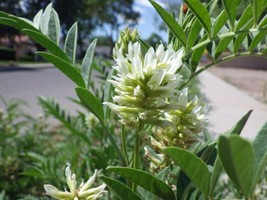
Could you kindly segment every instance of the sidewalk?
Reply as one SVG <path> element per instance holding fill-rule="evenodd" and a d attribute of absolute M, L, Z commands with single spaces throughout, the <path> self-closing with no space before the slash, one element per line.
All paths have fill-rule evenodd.
<path fill-rule="evenodd" d="M 53 67 L 53 65 L 49 63 L 45 62 L 35 63 L 25 63 L 10 61 L 11 62 L 1 63 L 0 61 L 0 71 L 14 71 L 31 70 L 47 68 L 49 68 Z"/>
<path fill-rule="evenodd" d="M 210 123 L 210 130 L 216 134 L 221 134 L 233 127 L 234 124 L 244 115 L 250 110 L 252 109 L 253 111 L 250 117 L 241 134 L 241 136 L 249 139 L 253 139 L 261 128 L 266 121 L 267 123 L 267 105 L 259 102 L 247 94 L 239 90 L 226 82 L 206 71 L 200 75 L 200 81 L 202 85 L 203 90 L 212 108 L 208 116 L 208 119 Z"/>

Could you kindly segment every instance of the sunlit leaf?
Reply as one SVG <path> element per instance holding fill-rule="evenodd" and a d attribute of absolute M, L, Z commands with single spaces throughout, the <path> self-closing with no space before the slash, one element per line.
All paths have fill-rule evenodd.
<path fill-rule="evenodd" d="M 184 1 L 188 6 L 192 12 L 196 15 L 197 18 L 204 28 L 208 34 L 210 34 L 211 28 L 211 22 L 210 15 L 206 7 L 198 0 L 184 0 Z"/>
<path fill-rule="evenodd" d="M 25 19 L 18 17 L 15 16 L 4 12 L 0 11 L 0 16 L 1 18 L 5 18 L 10 20 L 10 23 L 4 25 L 6 25 L 11 26 L 19 30 L 26 29 L 28 29 L 37 31 L 39 30 L 35 28 L 32 22 L 31 24 L 30 22 L 25 20 Z"/>
<path fill-rule="evenodd" d="M 249 5 L 243 13 L 239 20 L 238 20 L 237 24 L 235 28 L 236 32 L 238 30 L 242 30 L 247 29 L 247 25 L 250 21 L 252 17 L 252 12 L 251 5 Z"/>
<path fill-rule="evenodd" d="M 236 135 L 232 135 L 228 137 L 224 136 L 220 136 L 218 143 L 218 153 L 223 166 L 225 170 L 229 177 L 233 182 L 241 191 L 246 197 L 250 197 L 250 188 L 252 183 L 253 177 L 253 170 L 255 158 L 254 157 L 254 152 L 251 144 L 246 140 Z"/>
<path fill-rule="evenodd" d="M 253 16 L 254 20 L 254 24 L 256 25 L 262 13 L 265 9 L 267 6 L 267 1 L 265 0 L 251 0 L 252 8 Z"/>
<path fill-rule="evenodd" d="M 190 66 L 192 70 L 192 71 L 196 71 L 197 68 L 204 51 L 206 47 L 209 42 L 208 40 L 207 42 L 207 35 L 206 35 L 203 37 L 202 38 L 198 44 L 199 45 L 194 46 L 193 53 L 192 51 L 192 56 L 190 58 Z M 204 42 L 205 40 L 205 43 L 203 44 L 201 44 L 202 40 Z"/>
<path fill-rule="evenodd" d="M 249 49 L 249 51 L 250 51 L 252 52 L 260 42 L 264 39 L 265 39 L 267 31 L 262 31 L 260 32 L 256 35 L 255 36 L 251 42 Z"/>
<path fill-rule="evenodd" d="M 236 54 L 243 43 L 244 48 L 247 49 L 247 47 L 248 46 L 244 45 L 245 40 L 247 40 L 247 37 L 248 33 L 242 33 L 238 35 L 237 36 L 234 43 L 234 54 L 235 52 Z M 252 27 L 253 25 L 253 21 L 251 20 L 249 20 L 248 24 L 247 24 L 245 28 L 244 26 L 244 29 L 248 29 Z"/>
<path fill-rule="evenodd" d="M 48 35 L 49 25 L 50 18 L 52 9 L 52 3 L 50 3 L 45 9 L 42 16 L 41 20 L 40 27 L 41 32 L 45 35 Z"/>
<path fill-rule="evenodd" d="M 195 20 L 192 25 L 192 26 L 188 35 L 187 45 L 187 49 L 189 49 L 193 46 L 197 39 L 200 31 L 202 28 L 202 27 L 198 20 Z"/>
<path fill-rule="evenodd" d="M 232 40 L 234 38 L 234 34 L 228 37 L 223 38 L 219 43 L 217 46 L 217 47 L 214 52 L 215 54 L 214 56 L 215 60 L 218 59 L 219 56 L 224 52 L 228 45 Z"/>
<path fill-rule="evenodd" d="M 260 22 L 258 27 L 261 28 L 266 28 L 267 24 L 267 14 Z"/>
<path fill-rule="evenodd" d="M 72 25 L 72 26 L 69 30 L 67 34 L 64 47 L 64 51 L 68 56 L 70 59 L 72 64 L 75 65 L 76 53 L 77 41 L 77 37 L 78 31 L 77 22 Z"/>
<path fill-rule="evenodd" d="M 232 128 L 224 133 L 224 135 L 231 135 L 235 134 L 236 135 L 240 135 L 249 117 L 252 112 L 252 110 L 251 110 L 245 114 Z M 217 157 L 214 165 L 213 172 L 211 178 L 211 180 L 210 193 L 212 197 L 212 195 L 219 179 L 222 169 L 221 161 L 220 160 L 218 156 Z"/>
<path fill-rule="evenodd" d="M 41 18 L 43 14 L 43 10 L 42 9 L 34 16 L 33 21 L 33 23 L 35 27 L 35 28 L 39 29 L 40 27 Z"/>
<path fill-rule="evenodd" d="M 226 23 L 228 18 L 227 19 L 227 15 L 225 11 L 223 10 L 220 14 L 216 19 L 212 28 L 212 37 L 215 37 L 221 29 L 225 24 Z"/>
<path fill-rule="evenodd" d="M 96 45 L 97 40 L 94 40 L 90 45 L 88 48 L 86 53 L 82 62 L 82 68 L 81 70 L 82 76 L 85 82 L 87 90 L 88 89 L 89 89 L 90 84 L 91 80 L 92 66 L 92 62 L 94 57 L 94 53 Z"/>
<path fill-rule="evenodd" d="M 49 25 L 48 32 L 48 37 L 58 45 L 59 45 L 60 33 L 60 24 L 58 15 L 53 8 L 51 11 L 48 27 Z"/>
<path fill-rule="evenodd" d="M 242 0 L 222 0 L 223 5 L 226 12 L 228 16 L 231 27 L 231 30 L 234 30 L 235 22 L 236 18 L 236 14 L 237 8 L 241 1 Z"/>

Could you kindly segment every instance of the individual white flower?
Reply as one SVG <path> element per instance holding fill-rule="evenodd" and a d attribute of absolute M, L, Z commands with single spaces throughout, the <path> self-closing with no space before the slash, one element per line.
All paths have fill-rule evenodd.
<path fill-rule="evenodd" d="M 158 46 L 155 51 L 151 46 L 143 57 L 141 50 L 141 46 L 139 42 L 132 43 L 130 42 L 128 46 L 128 51 L 125 57 L 120 50 L 115 50 L 116 55 L 115 58 L 116 64 L 113 68 L 116 70 L 117 74 L 113 76 L 111 82 L 115 88 L 116 95 L 112 98 L 114 103 L 106 102 L 104 103 L 108 106 L 121 117 L 123 123 L 129 125 L 137 125 L 141 119 L 144 122 L 149 123 L 153 121 L 153 118 L 158 118 L 159 114 L 176 106 L 176 105 L 170 103 L 177 92 L 176 88 L 181 83 L 182 77 L 176 72 L 182 65 L 182 60 L 183 50 L 176 52 L 173 50 L 172 45 L 169 45 L 165 51 L 163 44 Z"/>
<path fill-rule="evenodd" d="M 107 192 L 105 189 L 106 185 L 104 184 L 101 185 L 97 187 L 92 187 L 93 183 L 94 183 L 96 178 L 97 171 L 96 169 L 93 175 L 93 176 L 89 178 L 89 179 L 85 184 L 83 181 L 77 189 L 76 175 L 75 174 L 71 172 L 70 166 L 69 164 L 66 168 L 65 173 L 66 177 L 66 181 L 69 188 L 68 192 L 65 188 L 65 191 L 61 191 L 52 185 L 48 184 L 45 184 L 44 187 L 46 194 L 56 199 L 65 200 L 95 200 L 103 196 L 103 194 Z"/>

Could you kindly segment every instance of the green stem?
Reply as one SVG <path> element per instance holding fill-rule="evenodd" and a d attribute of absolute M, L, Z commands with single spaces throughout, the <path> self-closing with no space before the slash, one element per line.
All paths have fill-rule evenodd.
<path fill-rule="evenodd" d="M 106 125 L 102 122 L 102 124 L 104 128 L 104 130 L 113 147 L 120 159 L 123 166 L 127 166 L 126 163 L 126 161 L 121 151 L 116 143 L 115 139 L 114 139 Z"/>
<path fill-rule="evenodd" d="M 188 51 L 186 55 L 187 56 L 193 51 L 206 45 L 214 41 L 220 40 L 224 38 L 228 37 L 232 35 L 238 35 L 244 33 L 256 32 L 263 31 L 267 31 L 267 28 L 262 28 L 258 29 L 253 29 L 241 30 L 233 32 L 224 33 L 220 35 L 215 36 L 217 37 L 209 38 L 197 44 L 191 48 L 191 51 Z"/>
<path fill-rule="evenodd" d="M 127 154 L 127 145 L 125 131 L 125 126 L 123 125 L 121 125 L 121 139 L 122 149 L 125 159 L 127 167 L 128 165 L 129 167 L 129 162 Z"/>
<path fill-rule="evenodd" d="M 139 169 L 140 152 L 140 135 L 139 135 L 141 128 L 138 128 L 140 129 L 136 132 L 135 137 L 134 155 L 133 165 L 133 169 Z M 133 183 L 132 188 L 135 193 L 137 189 L 137 185 Z"/>

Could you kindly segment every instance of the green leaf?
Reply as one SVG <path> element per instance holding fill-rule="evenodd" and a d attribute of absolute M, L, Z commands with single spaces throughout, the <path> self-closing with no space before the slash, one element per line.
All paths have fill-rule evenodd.
<path fill-rule="evenodd" d="M 35 27 L 35 28 L 39 29 L 40 27 L 41 18 L 43 14 L 43 10 L 42 9 L 34 16 L 33 21 L 33 23 Z"/>
<path fill-rule="evenodd" d="M 175 200 L 175 196 L 173 192 L 169 186 L 163 181 L 157 178 L 151 174 L 143 171 L 130 168 L 122 167 L 109 167 L 108 166 L 107 171 L 113 172 L 120 175 L 125 178 L 140 186 L 154 194 L 164 199 L 173 200 Z"/>
<path fill-rule="evenodd" d="M 33 25 L 33 23 L 31 23 L 22 18 L 17 17 L 4 12 L 0 11 L 0 17 L 3 19 L 9 19 L 6 21 L 2 20 L 2 22 L 0 22 L 0 23 L 5 22 L 4 24 L 15 28 L 18 30 L 27 29 L 38 31 Z"/>
<path fill-rule="evenodd" d="M 208 34 L 210 34 L 211 28 L 211 21 L 209 13 L 206 7 L 198 0 L 184 0 L 184 1 L 188 6 L 190 9 L 195 15 L 204 28 Z"/>
<path fill-rule="evenodd" d="M 249 50 L 251 53 L 256 47 L 266 36 L 267 31 L 263 31 L 259 32 L 252 40 L 249 48 Z"/>
<path fill-rule="evenodd" d="M 232 40 L 234 37 L 234 33 L 233 35 L 223 38 L 219 43 L 216 49 L 215 50 L 215 54 L 214 56 L 215 60 L 218 59 L 219 56 L 224 52 L 228 45 Z"/>
<path fill-rule="evenodd" d="M 212 28 L 212 37 L 216 37 L 216 36 L 221 29 L 225 24 L 226 23 L 228 18 L 227 19 L 227 15 L 225 11 L 223 10 L 220 14 L 216 19 Z"/>
<path fill-rule="evenodd" d="M 262 13 L 265 9 L 267 5 L 267 1 L 265 0 L 251 0 L 252 8 L 253 16 L 254 20 L 254 24 L 257 25 L 257 23 Z"/>
<path fill-rule="evenodd" d="M 260 28 L 258 29 L 265 28 L 266 28 L 267 24 L 267 15 L 260 21 L 262 22 L 260 22 L 258 27 Z"/>
<path fill-rule="evenodd" d="M 86 85 L 86 88 L 89 89 L 91 78 L 92 67 L 92 63 L 94 55 L 94 53 L 96 45 L 97 39 L 95 39 L 90 45 L 88 48 L 84 58 L 82 62 L 82 66 L 81 70 L 82 76 Z"/>
<path fill-rule="evenodd" d="M 48 35 L 49 25 L 50 18 L 52 9 L 52 3 L 50 3 L 45 9 L 42 16 L 41 20 L 40 29 L 43 34 L 47 36 Z"/>
<path fill-rule="evenodd" d="M 240 135 L 246 123 L 252 112 L 252 110 L 248 111 L 233 127 L 229 130 L 224 133 L 226 135 L 231 135 L 229 134 L 233 135 L 232 134 Z"/>
<path fill-rule="evenodd" d="M 234 30 L 235 22 L 236 18 L 236 14 L 237 8 L 241 1 L 242 0 L 222 0 L 223 5 L 226 12 L 228 16 L 231 28 L 231 30 Z"/>
<path fill-rule="evenodd" d="M 8 26 L 15 27 L 15 25 L 17 22 L 15 20 L 4 17 L 0 17 L 0 24 L 7 25 Z"/>
<path fill-rule="evenodd" d="M 79 86 L 81 87 L 85 87 L 85 85 L 81 75 L 77 69 L 75 68 L 70 64 L 64 60 L 57 56 L 50 53 L 44 52 L 38 52 L 38 55 L 42 56 L 44 58 L 50 62 L 68 77 Z"/>
<path fill-rule="evenodd" d="M 67 62 L 69 62 L 69 60 L 67 56 L 62 50 L 62 49 L 44 35 L 38 31 L 31 30 L 27 29 L 23 29 L 22 32 L 27 35 L 31 37 L 34 41 L 38 43 L 49 50 L 52 54 L 53 52 L 54 56 L 56 56 L 63 60 Z"/>
<path fill-rule="evenodd" d="M 75 89 L 78 96 L 81 101 L 103 124 L 104 120 L 104 115 L 103 108 L 102 104 L 97 97 L 96 97 L 89 91 L 84 88 L 78 87 Z"/>
<path fill-rule="evenodd" d="M 64 48 L 64 52 L 67 54 L 71 61 L 74 66 L 75 64 L 76 52 L 77 42 L 77 38 L 78 30 L 77 23 L 78 22 L 74 23 L 68 32 L 66 38 Z"/>
<path fill-rule="evenodd" d="M 148 51 L 148 50 L 150 47 L 145 41 L 138 37 L 139 38 L 136 38 L 139 43 L 140 43 L 142 47 L 145 51 L 145 52 Z"/>
<path fill-rule="evenodd" d="M 181 170 L 180 171 L 177 178 L 177 184 L 176 186 L 177 190 L 176 195 L 177 193 L 177 199 L 183 199 L 183 196 L 185 196 L 187 191 L 188 191 L 187 188 L 191 186 L 191 184 L 190 180 L 186 174 Z"/>
<path fill-rule="evenodd" d="M 224 136 L 220 136 L 218 143 L 218 153 L 223 166 L 225 170 L 229 177 L 233 182 L 241 191 L 246 197 L 249 197 L 250 189 L 253 178 L 253 168 L 255 159 L 254 158 L 254 152 L 251 144 L 246 140 L 236 135 L 232 135 L 228 137 Z"/>
<path fill-rule="evenodd" d="M 183 30 L 179 24 L 177 22 L 173 16 L 171 15 L 158 4 L 153 0 L 149 0 L 149 1 L 153 6 L 161 17 L 168 27 L 172 32 L 175 37 L 181 42 L 183 46 L 186 46 L 186 36 Z"/>
<path fill-rule="evenodd" d="M 212 173 L 210 185 L 210 196 L 212 196 L 214 191 L 216 187 L 220 176 L 223 168 L 222 167 L 221 162 L 219 158 L 219 157 L 218 155 L 215 161 Z"/>
<path fill-rule="evenodd" d="M 202 45 L 199 45 L 199 47 L 195 46 L 194 47 L 192 54 L 192 56 L 190 58 L 190 66 L 192 71 L 195 72 L 199 63 L 203 53 L 208 43 L 208 41 L 206 44 Z M 199 42 L 199 44 L 202 44 L 200 43 L 207 40 L 207 35 L 205 35 Z"/>
<path fill-rule="evenodd" d="M 210 192 L 210 196 L 212 196 L 213 193 L 219 179 L 222 169 L 222 167 L 221 162 L 219 157 L 217 156 L 216 160 L 215 161 L 213 172 L 211 178 Z M 249 117 L 252 112 L 252 110 L 251 110 L 245 114 L 232 128 L 224 133 L 224 135 L 231 135 L 233 134 L 240 135 Z"/>
<path fill-rule="evenodd" d="M 217 3 L 218 5 L 218 0 L 214 0 L 210 2 L 209 9 L 208 9 L 210 14 L 212 14 L 215 9 L 216 11 Z"/>
<path fill-rule="evenodd" d="M 110 189 L 119 199 L 124 200 L 141 200 L 138 195 L 131 190 L 131 189 L 120 182 L 114 179 L 104 176 L 102 179 Z"/>
<path fill-rule="evenodd" d="M 70 130 L 71 134 L 72 134 L 80 138 L 89 145 L 91 145 L 91 144 L 88 137 L 82 132 L 78 130 L 72 122 L 71 117 L 65 110 L 61 108 L 59 103 L 56 102 L 52 99 L 50 99 L 38 96 L 38 102 L 42 107 L 44 109 L 45 113 L 52 115 L 55 119 L 59 120 L 64 126 L 65 127 Z"/>
<path fill-rule="evenodd" d="M 263 173 L 266 168 L 267 162 L 267 123 L 265 123 L 257 135 L 253 142 L 253 148 L 255 152 L 255 157 L 254 174 L 253 172 L 254 178 L 253 183 L 251 188 L 251 192 L 253 192 L 256 186 L 260 180 Z"/>
<path fill-rule="evenodd" d="M 49 20 L 48 28 L 48 32 L 47 36 L 58 45 L 59 45 L 60 33 L 60 24 L 58 15 L 54 9 L 52 9 L 51 12 Z"/>
<path fill-rule="evenodd" d="M 188 36 L 187 45 L 187 49 L 189 49 L 193 46 L 197 39 L 200 31 L 201 31 L 202 27 L 198 20 L 195 19 L 193 23 L 189 33 Z"/>
<path fill-rule="evenodd" d="M 105 84 L 104 89 L 104 93 L 103 102 L 110 102 L 111 99 L 112 85 L 110 81 L 106 81 Z M 111 80 L 111 78 L 114 74 L 115 73 L 115 69 L 113 68 L 112 68 L 109 73 L 106 80 Z M 107 111 L 108 107 L 106 106 L 104 106 L 104 110 L 105 122 L 108 118 L 107 115 Z"/>
<path fill-rule="evenodd" d="M 198 157 L 192 153 L 186 150 L 180 148 L 174 147 L 167 147 L 164 151 L 166 154 L 172 158 L 175 164 L 177 164 L 190 179 L 195 186 L 207 197 L 209 193 L 210 179 L 210 174 L 208 168 L 204 162 Z"/>
<path fill-rule="evenodd" d="M 249 5 L 243 13 L 238 22 L 235 28 L 235 31 L 247 29 L 247 25 L 250 21 L 252 17 L 252 12 L 251 5 Z"/>
<path fill-rule="evenodd" d="M 244 42 L 247 38 L 245 37 L 249 34 L 247 33 L 242 33 L 238 35 L 237 36 L 235 40 L 234 47 L 234 53 L 237 53 L 239 49 Z M 244 29 L 248 29 L 252 27 L 253 25 L 253 21 L 251 20 L 250 19 L 248 23 Z M 247 48 L 244 46 L 243 44 L 244 48 Z"/>

